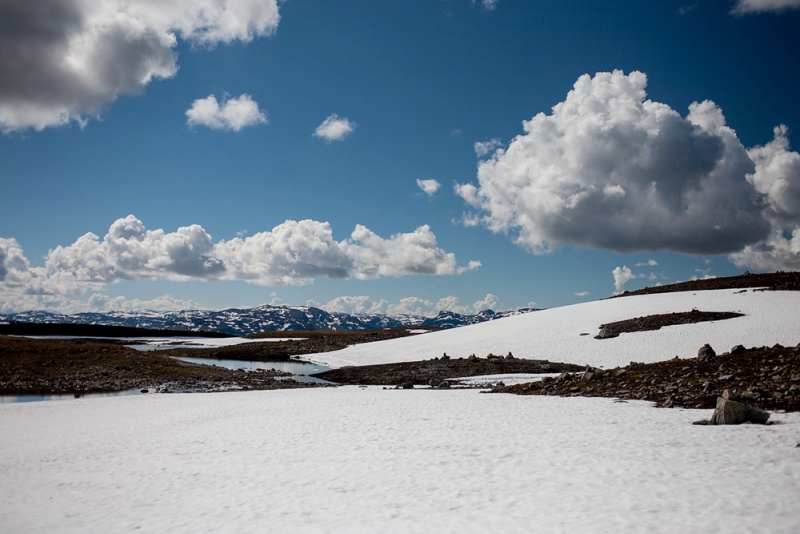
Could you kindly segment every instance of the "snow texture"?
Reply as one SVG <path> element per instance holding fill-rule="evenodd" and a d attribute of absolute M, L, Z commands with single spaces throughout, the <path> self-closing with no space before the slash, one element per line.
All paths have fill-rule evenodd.
<path fill-rule="evenodd" d="M 800 525 L 800 517 L 794 497 L 800 493 L 800 414 L 775 414 L 775 426 L 699 427 L 689 424 L 711 411 L 655 409 L 645 402 L 616 403 L 607 399 L 528 397 L 482 394 L 477 391 L 391 390 L 347 387 L 321 390 L 155 395 L 0 405 L 0 473 L 0 524 L 5 532 L 190 532 L 531 532 L 750 532 L 795 533 Z"/>
<path fill-rule="evenodd" d="M 316 354 L 303 358 L 332 367 L 386 363 L 431 359 L 446 353 L 452 357 L 466 357 L 473 353 L 482 358 L 488 354 L 505 355 L 510 351 L 515 357 L 546 360 L 608 368 L 627 365 L 632 361 L 649 363 L 669 359 L 677 355 L 681 358 L 695 357 L 699 348 L 707 342 L 719 353 L 730 350 L 735 345 L 742 344 L 748 347 L 779 344 L 790 346 L 800 344 L 800 292 L 727 289 L 723 290 L 631 296 L 579 304 L 510 317 L 435 333 L 349 347 L 340 351 Z M 602 324 L 648 315 L 689 311 L 693 308 L 705 311 L 727 311 L 744 313 L 745 317 L 714 322 L 669 326 L 655 331 L 624 333 L 617 338 L 594 340 Z"/>

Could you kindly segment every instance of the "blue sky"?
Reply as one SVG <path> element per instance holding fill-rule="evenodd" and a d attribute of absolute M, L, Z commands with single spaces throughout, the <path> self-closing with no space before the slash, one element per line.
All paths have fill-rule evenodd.
<path fill-rule="evenodd" d="M 183 2 L 87 3 L 76 0 L 45 0 L 37 11 L 21 0 L 0 6 L 0 197 L 0 312 L 40 309 L 63 311 L 246 307 L 265 303 L 314 304 L 333 311 L 433 313 L 443 308 L 464 312 L 529 306 L 549 307 L 606 297 L 617 291 L 707 276 L 800 267 L 800 157 L 797 153 L 800 0 L 765 0 L 676 2 L 404 0 L 400 1 L 242 0 Z"/>

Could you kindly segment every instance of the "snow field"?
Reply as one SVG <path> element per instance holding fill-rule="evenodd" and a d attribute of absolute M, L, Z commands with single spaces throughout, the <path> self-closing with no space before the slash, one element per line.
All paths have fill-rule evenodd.
<path fill-rule="evenodd" d="M 800 343 L 800 291 L 761 291 L 728 289 L 690 293 L 673 293 L 624 297 L 550 309 L 418 336 L 352 346 L 340 351 L 315 354 L 303 358 L 332 367 L 389 363 L 430 359 L 446 353 L 452 357 L 468 357 L 471 353 L 483 358 L 490 353 L 504 355 L 511 351 L 516 357 L 538 359 L 608 368 L 627 365 L 632 361 L 649 363 L 670 359 L 677 355 L 681 358 L 695 357 L 699 348 L 707 342 L 719 353 L 730 350 L 734 345 L 756 346 L 780 344 L 791 346 Z M 625 333 L 616 338 L 595 340 L 601 324 L 655 314 L 690 311 L 693 307 L 703 311 L 729 311 L 745 313 L 745 317 L 713 322 L 670 326 L 654 331 Z"/>
<path fill-rule="evenodd" d="M 0 530 L 7 532 L 271 532 L 593 532 L 749 532 L 794 533 L 800 529 L 800 511 L 795 503 L 800 487 L 800 414 L 776 414 L 777 426 L 695 427 L 689 422 L 710 416 L 710 411 L 657 409 L 644 402 L 616 403 L 607 399 L 540 397 L 482 394 L 474 390 L 446 391 L 344 387 L 334 389 L 140 396 L 0 405 Z"/>

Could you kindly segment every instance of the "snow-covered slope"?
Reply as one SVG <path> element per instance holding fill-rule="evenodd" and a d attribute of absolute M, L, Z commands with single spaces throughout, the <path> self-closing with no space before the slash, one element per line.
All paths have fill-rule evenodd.
<path fill-rule="evenodd" d="M 445 331 L 381 342 L 352 346 L 344 350 L 307 356 L 310 360 L 333 367 L 431 359 L 446 353 L 452 357 L 464 357 L 474 354 L 484 357 L 489 353 L 505 355 L 510 351 L 516 357 L 582 364 L 608 368 L 626 365 L 632 361 L 649 363 L 679 356 L 683 358 L 695 357 L 702 344 L 709 343 L 719 352 L 730 350 L 736 344 L 755 346 L 781 344 L 786 346 L 800 344 L 800 292 L 741 290 L 722 290 L 634 296 L 598 301 L 539 311 Z M 655 331 L 626 333 L 616 338 L 600 340 L 594 339 L 601 324 L 647 315 L 689 311 L 695 308 L 704 311 L 729 311 L 745 313 L 744 317 L 715 322 L 671 326 Z"/>
<path fill-rule="evenodd" d="M 393 533 L 639 533 L 732 532 L 797 533 L 800 522 L 796 498 L 800 493 L 800 413 L 773 415 L 775 426 L 699 427 L 690 422 L 710 416 L 711 411 L 657 409 L 642 401 L 619 404 L 603 399 L 487 395 L 474 391 L 391 390 L 345 387 L 336 389 L 138 396 L 0 405 L 0 531 L 12 533 L 46 532 Z"/>

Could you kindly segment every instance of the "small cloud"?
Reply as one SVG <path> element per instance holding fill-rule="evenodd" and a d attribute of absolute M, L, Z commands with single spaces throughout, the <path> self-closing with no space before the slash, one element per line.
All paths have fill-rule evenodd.
<path fill-rule="evenodd" d="M 463 132 L 463 130 L 459 128 L 455 128 L 450 130 L 450 135 L 454 137 L 457 136 L 461 135 Z"/>
<path fill-rule="evenodd" d="M 693 10 L 697 7 L 697 4 L 693 4 L 691 5 L 680 7 L 677 12 L 681 15 L 685 15 Z"/>
<path fill-rule="evenodd" d="M 434 179 L 429 179 L 425 180 L 417 179 L 416 182 L 418 186 L 423 192 L 429 196 L 433 196 L 437 192 L 441 186 L 441 183 Z"/>
<path fill-rule="evenodd" d="M 650 259 L 646 262 L 641 262 L 637 263 L 634 265 L 635 267 L 652 266 L 656 266 L 658 265 L 657 261 L 653 259 Z"/>
<path fill-rule="evenodd" d="M 614 282 L 615 288 L 617 292 L 621 292 L 625 284 L 629 281 L 636 278 L 637 276 L 633 274 L 631 270 L 626 266 L 621 267 L 617 266 L 612 272 L 614 278 Z"/>
<path fill-rule="evenodd" d="M 357 125 L 345 117 L 340 117 L 334 113 L 327 117 L 315 130 L 313 135 L 326 141 L 326 142 L 339 141 L 343 140 L 346 136 L 353 132 Z"/>
<path fill-rule="evenodd" d="M 481 261 L 471 260 L 466 267 L 462 266 L 457 268 L 457 274 L 459 275 L 469 271 L 476 270 L 482 266 Z"/>
<path fill-rule="evenodd" d="M 478 157 L 483 157 L 492 152 L 498 148 L 502 146 L 502 144 L 499 138 L 494 138 L 490 140 L 485 142 L 474 142 L 474 148 L 475 152 Z"/>
<path fill-rule="evenodd" d="M 587 291 L 583 291 L 579 292 L 575 292 L 574 295 L 579 297 L 583 297 L 589 295 L 589 292 Z"/>
<path fill-rule="evenodd" d="M 796 9 L 800 9 L 800 0 L 738 0 L 731 13 L 736 14 L 764 13 L 771 12 L 776 13 L 778 12 Z"/>
<path fill-rule="evenodd" d="M 534 301 L 530 301 L 526 306 L 528 308 L 535 308 L 537 305 L 538 304 Z"/>
<path fill-rule="evenodd" d="M 190 109 L 186 111 L 187 123 L 190 127 L 199 126 L 205 126 L 213 129 L 239 131 L 244 127 L 268 123 L 265 113 L 259 109 L 258 105 L 249 94 L 243 94 L 236 98 L 223 100 L 221 106 L 214 95 L 193 101 Z"/>
<path fill-rule="evenodd" d="M 483 8 L 487 11 L 493 11 L 496 7 L 499 1 L 500 0 L 481 0 L 481 4 Z M 473 0 L 473 4 L 475 4 L 477 0 Z"/>
<path fill-rule="evenodd" d="M 247 235 L 248 233 L 248 232 L 245 228 L 244 230 L 238 231 L 236 233 L 237 237 L 243 237 Z"/>

